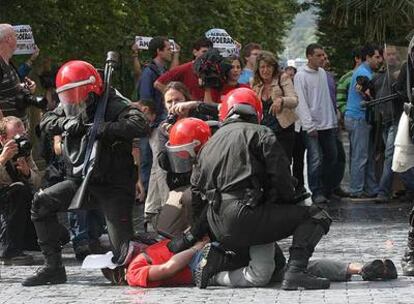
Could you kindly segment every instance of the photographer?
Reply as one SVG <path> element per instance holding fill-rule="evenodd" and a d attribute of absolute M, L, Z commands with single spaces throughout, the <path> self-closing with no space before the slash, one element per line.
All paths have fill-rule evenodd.
<path fill-rule="evenodd" d="M 191 99 L 196 100 L 205 100 L 205 92 L 206 94 L 205 86 L 201 85 L 200 87 L 199 77 L 199 73 L 197 71 L 196 63 L 199 58 L 204 55 L 207 51 L 213 47 L 212 42 L 206 38 L 200 38 L 195 42 L 193 46 L 192 53 L 194 57 L 194 60 L 183 64 L 176 67 L 161 75 L 155 82 L 153 86 L 165 94 L 167 84 L 173 81 L 178 81 L 183 83 L 188 89 L 191 95 Z M 211 90 L 211 99 L 215 102 L 219 102 L 219 91 L 213 88 Z"/>
<path fill-rule="evenodd" d="M 36 83 L 26 77 L 23 83 L 21 83 L 17 72 L 10 62 L 10 60 L 16 48 L 17 43 L 16 34 L 12 26 L 8 24 L 0 24 L 0 118 L 13 115 L 19 118 L 27 125 L 27 116 L 26 109 L 30 104 L 41 108 L 45 107 L 45 100 L 39 101 L 32 95 L 36 89 Z"/>
<path fill-rule="evenodd" d="M 23 122 L 18 118 L 13 116 L 9 116 L 0 119 L 0 142 L 1 146 L 0 161 L 0 212 L 1 216 L 0 225 L 0 259 L 4 264 L 15 265 L 29 265 L 33 263 L 33 257 L 23 253 L 23 249 L 28 245 L 25 239 L 25 234 L 27 230 L 26 224 L 31 224 L 30 219 L 30 206 L 34 191 L 38 189 L 40 185 L 40 178 L 39 171 L 34 162 L 31 156 L 31 146 L 29 141 L 25 137 L 25 130 Z"/>

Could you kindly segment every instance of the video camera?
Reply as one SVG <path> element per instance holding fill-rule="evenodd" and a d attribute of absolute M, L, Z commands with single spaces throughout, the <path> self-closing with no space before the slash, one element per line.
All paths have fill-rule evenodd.
<path fill-rule="evenodd" d="M 224 58 L 222 57 L 217 49 L 210 48 L 207 52 L 195 60 L 194 65 L 194 69 L 196 73 L 201 80 L 200 86 L 204 88 L 208 88 L 221 89 L 222 85 L 226 78 L 227 74 L 231 69 L 232 67 L 230 64 L 226 63 Z"/>
<path fill-rule="evenodd" d="M 373 99 L 372 97 L 375 96 L 375 88 L 373 84 L 368 77 L 364 76 L 357 76 L 356 78 L 357 90 L 362 94 L 363 98 L 365 101 L 369 101 Z"/>

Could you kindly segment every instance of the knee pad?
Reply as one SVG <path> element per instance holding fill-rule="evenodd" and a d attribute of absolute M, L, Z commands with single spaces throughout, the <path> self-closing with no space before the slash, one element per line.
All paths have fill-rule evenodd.
<path fill-rule="evenodd" d="M 38 221 L 46 217 L 52 213 L 52 207 L 54 204 L 53 200 L 44 192 L 41 190 L 34 194 L 31 211 L 31 217 L 32 221 Z"/>
<path fill-rule="evenodd" d="M 326 210 L 316 206 L 311 206 L 310 209 L 310 213 L 312 221 L 322 226 L 322 227 L 326 234 L 328 233 L 330 226 L 332 222 L 332 219 Z"/>

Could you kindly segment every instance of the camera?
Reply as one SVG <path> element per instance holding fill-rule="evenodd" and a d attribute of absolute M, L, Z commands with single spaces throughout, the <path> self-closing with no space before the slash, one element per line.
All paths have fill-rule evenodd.
<path fill-rule="evenodd" d="M 166 123 L 171 124 L 169 125 L 173 125 L 177 122 L 178 118 L 178 115 L 174 114 L 169 114 L 166 119 Z"/>
<path fill-rule="evenodd" d="M 16 159 L 20 157 L 26 157 L 30 156 L 32 148 L 32 145 L 30 141 L 27 137 L 20 135 L 16 135 L 13 139 L 17 145 L 18 149 L 18 153 L 13 157 Z"/>
<path fill-rule="evenodd" d="M 31 105 L 36 107 L 42 110 L 46 110 L 48 102 L 46 98 L 44 97 L 37 97 L 31 94 L 29 89 L 27 87 L 27 83 L 25 83 L 24 87 L 17 93 L 15 98 L 16 100 L 16 104 L 17 108 L 22 109 L 24 109 Z"/>
<path fill-rule="evenodd" d="M 217 49 L 209 49 L 207 52 L 195 60 L 194 65 L 194 69 L 196 73 L 201 80 L 201 87 L 206 88 L 211 88 L 220 89 L 225 81 L 227 73 L 231 70 L 231 65 L 225 62 L 225 59 L 222 57 Z"/>

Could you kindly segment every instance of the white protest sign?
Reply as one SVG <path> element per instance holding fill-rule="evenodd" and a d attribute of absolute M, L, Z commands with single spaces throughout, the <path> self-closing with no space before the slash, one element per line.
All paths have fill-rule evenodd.
<path fill-rule="evenodd" d="M 238 54 L 238 49 L 234 41 L 230 35 L 224 29 L 220 29 L 214 28 L 215 29 L 211 29 L 205 33 L 206 38 L 207 38 L 213 43 L 213 47 L 219 50 L 220 54 L 224 57 L 226 57 L 230 56 L 234 54 Z"/>
<path fill-rule="evenodd" d="M 15 25 L 13 27 L 16 33 L 17 41 L 17 46 L 14 55 L 29 54 L 30 54 L 34 53 L 36 49 L 32 31 L 30 25 Z"/>
<path fill-rule="evenodd" d="M 135 43 L 137 44 L 138 48 L 144 50 L 148 50 L 149 42 L 154 38 L 152 37 L 140 36 L 136 36 L 135 39 Z M 173 39 L 169 39 L 172 48 L 170 49 L 174 52 L 176 51 L 175 42 Z"/>

